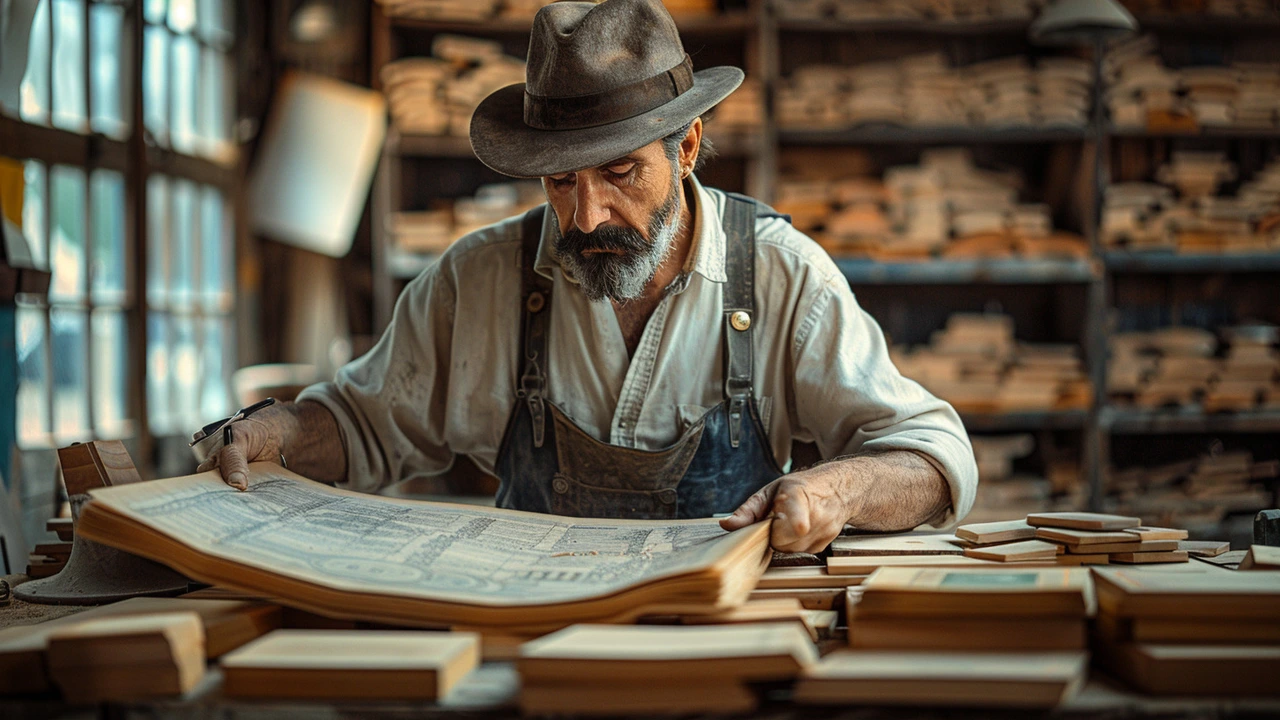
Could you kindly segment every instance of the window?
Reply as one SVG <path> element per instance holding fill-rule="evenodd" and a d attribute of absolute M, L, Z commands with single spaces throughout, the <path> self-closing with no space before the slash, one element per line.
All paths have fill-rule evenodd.
<path fill-rule="evenodd" d="M 16 316 L 18 387 L 17 443 L 27 450 L 49 449 L 88 439 L 135 439 L 187 435 L 194 427 L 231 410 L 230 375 L 236 365 L 234 324 L 234 124 L 233 3 L 229 0 L 40 0 L 33 22 L 26 69 L 14 107 L 0 107 L 0 122 L 10 123 L 23 141 L 3 150 L 22 163 L 22 228 L 37 262 L 52 272 L 48 298 L 22 297 Z M 135 118 L 132 89 L 141 87 L 143 113 Z M 162 152 L 138 152 L 140 145 L 158 147 Z M 81 135 L 100 136 L 89 146 Z M 142 468 L 150 459 L 134 457 Z"/>

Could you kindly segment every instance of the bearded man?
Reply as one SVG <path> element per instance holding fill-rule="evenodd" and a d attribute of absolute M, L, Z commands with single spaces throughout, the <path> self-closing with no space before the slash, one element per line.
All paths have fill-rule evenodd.
<path fill-rule="evenodd" d="M 693 173 L 705 156 L 702 116 L 741 84 L 743 72 L 730 66 L 693 71 L 674 22 L 659 0 L 551 3 L 536 15 L 531 34 L 526 82 L 496 91 L 479 106 L 470 125 L 473 150 L 482 163 L 507 176 L 541 179 L 548 202 L 535 210 L 467 235 L 406 287 L 381 342 L 326 383 L 306 389 L 294 404 L 279 404 L 236 423 L 234 440 L 204 464 L 243 488 L 248 460 L 288 459 L 290 467 L 314 479 L 370 492 L 405 479 L 442 474 L 460 453 L 499 478 L 499 507 L 585 517 L 684 518 L 726 514 L 721 525 L 731 530 L 773 515 L 772 545 L 782 551 L 820 551 L 848 524 L 868 530 L 894 531 L 953 522 L 971 507 L 978 476 L 967 434 L 953 409 L 898 373 L 877 323 L 859 307 L 844 277 L 820 247 L 764 204 L 702 186 Z M 814 442 L 825 462 L 787 474 L 793 442 Z"/>

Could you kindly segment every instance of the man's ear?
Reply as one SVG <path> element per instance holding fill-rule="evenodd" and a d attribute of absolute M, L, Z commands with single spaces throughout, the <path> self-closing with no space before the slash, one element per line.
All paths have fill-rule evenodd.
<path fill-rule="evenodd" d="M 691 173 L 696 164 L 701 145 L 703 126 L 701 117 L 694 119 L 687 134 L 680 144 L 679 159 L 682 177 L 688 174 L 683 171 L 686 167 Z"/>

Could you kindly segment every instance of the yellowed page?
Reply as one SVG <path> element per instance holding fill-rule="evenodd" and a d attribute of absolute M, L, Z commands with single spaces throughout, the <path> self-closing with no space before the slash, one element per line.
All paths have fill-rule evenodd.
<path fill-rule="evenodd" d="M 252 464 L 245 493 L 228 487 L 215 472 L 94 490 L 85 514 L 118 516 L 138 522 L 202 554 L 337 590 L 495 607 L 550 605 L 605 596 L 662 578 L 708 571 L 742 544 L 759 537 L 757 526 L 726 534 L 714 519 L 658 521 L 581 519 L 455 504 L 433 503 L 355 493 L 315 483 L 270 463 Z M 92 539 L 113 545 L 113 538 L 105 534 Z"/>

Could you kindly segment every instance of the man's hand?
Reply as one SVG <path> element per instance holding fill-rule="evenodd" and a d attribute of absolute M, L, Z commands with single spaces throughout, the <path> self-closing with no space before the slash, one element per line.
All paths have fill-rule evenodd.
<path fill-rule="evenodd" d="M 847 469 L 841 467 L 841 463 L 829 463 L 784 476 L 770 483 L 747 499 L 732 515 L 720 521 L 725 530 L 735 530 L 766 518 L 772 513 L 771 546 L 781 552 L 820 552 L 837 537 L 854 512 L 850 496 L 853 489 Z"/>
<path fill-rule="evenodd" d="M 820 552 L 836 538 L 847 523 L 868 531 L 897 532 L 910 530 L 921 524 L 941 520 L 951 503 L 950 487 L 942 474 L 923 456 L 910 450 L 868 452 L 827 462 L 777 479 L 750 497 L 730 516 L 721 520 L 723 529 L 732 531 L 772 516 L 771 543 L 774 549 L 783 552 Z"/>
<path fill-rule="evenodd" d="M 282 429 L 283 421 L 291 415 L 279 405 L 266 408 L 231 425 L 233 438 L 231 445 L 222 445 L 221 437 L 214 441 L 219 445 L 198 468 L 198 473 L 218 469 L 226 483 L 242 491 L 247 489 L 248 464 L 252 462 L 280 462 L 284 444 Z"/>

